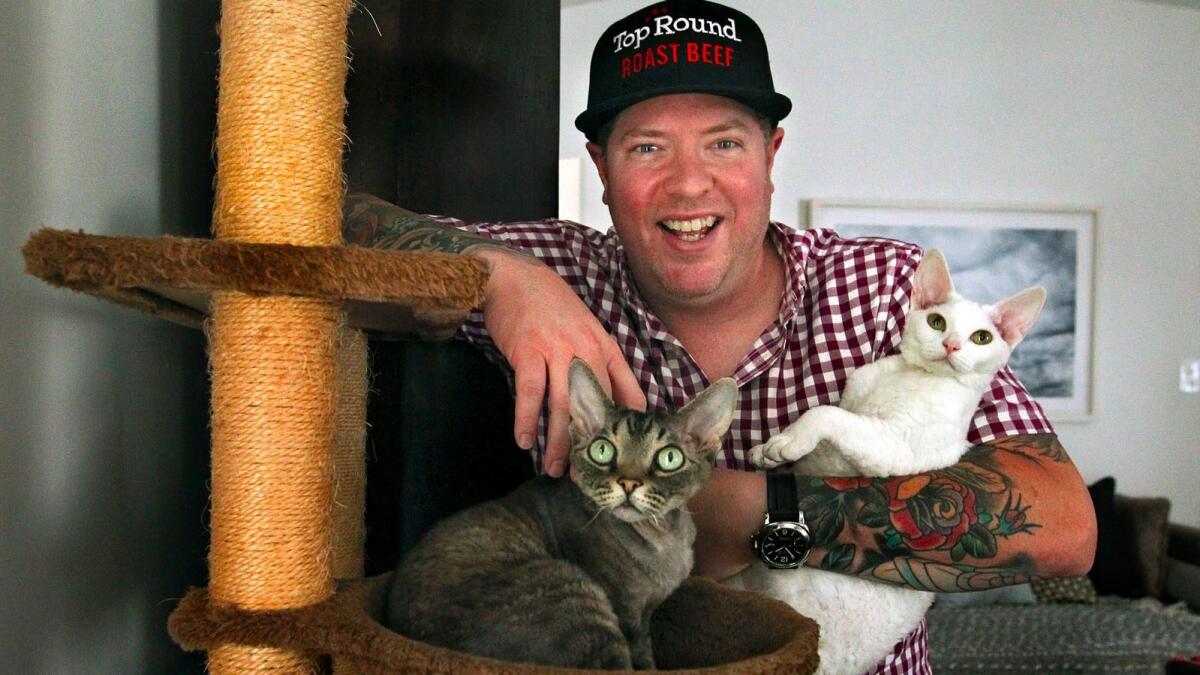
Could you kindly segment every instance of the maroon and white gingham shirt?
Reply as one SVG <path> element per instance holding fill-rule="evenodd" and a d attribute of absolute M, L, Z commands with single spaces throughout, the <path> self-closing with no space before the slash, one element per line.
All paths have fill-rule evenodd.
<path fill-rule="evenodd" d="M 741 399 L 716 465 L 752 471 L 748 451 L 789 425 L 813 406 L 836 403 L 848 376 L 856 367 L 897 352 L 921 249 L 909 244 L 878 238 L 845 240 L 832 230 L 796 230 L 771 222 L 768 235 L 785 263 L 786 284 L 777 321 L 767 328 L 734 371 Z M 639 298 L 620 240 L 613 231 L 605 233 L 567 221 L 469 224 L 439 217 L 438 221 L 498 240 L 535 256 L 556 271 L 582 299 L 617 342 L 646 394 L 649 409 L 679 409 L 707 387 L 709 380 L 682 345 Z M 975 444 L 1006 436 L 1052 432 L 1044 413 L 1012 372 L 1005 368 L 982 399 L 967 438 Z M 872 674 L 929 673 L 924 622 L 872 670 Z M 472 312 L 459 335 L 483 349 L 508 372 L 511 387 L 512 372 L 489 339 L 480 312 Z M 534 451 L 535 465 L 541 470 L 547 418 L 544 410 Z"/>

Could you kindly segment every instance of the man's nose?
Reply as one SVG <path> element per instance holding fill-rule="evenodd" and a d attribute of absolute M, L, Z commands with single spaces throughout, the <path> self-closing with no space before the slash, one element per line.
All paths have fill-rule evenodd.
<path fill-rule="evenodd" d="M 710 168 L 696 152 L 685 151 L 677 153 L 670 167 L 671 173 L 668 183 L 668 192 L 674 196 L 689 197 L 701 196 L 713 186 L 713 177 Z"/>
<path fill-rule="evenodd" d="M 630 495 L 635 489 L 643 484 L 641 480 L 622 478 L 617 480 L 627 495 Z"/>

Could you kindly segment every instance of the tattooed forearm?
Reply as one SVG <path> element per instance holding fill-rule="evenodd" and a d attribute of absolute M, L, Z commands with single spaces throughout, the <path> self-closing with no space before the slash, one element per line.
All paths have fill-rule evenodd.
<path fill-rule="evenodd" d="M 968 565 L 942 563 L 904 556 L 859 571 L 857 576 L 880 582 L 932 592 L 948 592 L 977 591 L 1033 581 L 1037 578 L 1029 572 L 1029 566 L 979 569 Z"/>
<path fill-rule="evenodd" d="M 417 214 L 370 195 L 362 194 L 352 194 L 345 197 L 342 228 L 344 240 L 348 243 L 369 247 L 399 250 L 428 250 L 458 254 L 474 246 L 487 246 L 504 249 L 509 248 L 485 237 L 460 230 L 423 215 Z"/>
<path fill-rule="evenodd" d="M 827 478 L 798 476 L 802 508 L 818 548 L 813 562 L 825 569 L 924 590 L 944 591 L 981 589 L 1030 580 L 1035 569 L 1020 538 L 1033 536 L 1043 526 L 1035 521 L 1036 507 L 1014 484 L 1008 475 L 1015 460 L 1055 463 L 1069 461 L 1053 434 L 1009 438 L 973 448 L 956 465 L 914 476 Z"/>

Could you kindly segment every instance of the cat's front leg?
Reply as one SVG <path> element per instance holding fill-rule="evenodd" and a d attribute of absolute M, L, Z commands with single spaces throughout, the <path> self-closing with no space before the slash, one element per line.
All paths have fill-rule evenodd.
<path fill-rule="evenodd" d="M 655 664 L 648 622 L 638 631 L 637 631 L 629 641 L 630 653 L 632 665 L 635 670 L 655 670 Z"/>
<path fill-rule="evenodd" d="M 801 418 L 765 443 L 750 449 L 750 461 L 758 467 L 769 469 L 785 464 L 796 462 L 811 453 L 823 439 L 829 438 L 839 410 L 832 406 L 817 406 L 804 413 Z"/>

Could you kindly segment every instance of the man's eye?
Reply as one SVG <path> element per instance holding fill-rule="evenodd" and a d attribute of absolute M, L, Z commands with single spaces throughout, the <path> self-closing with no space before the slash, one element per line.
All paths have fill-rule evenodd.
<path fill-rule="evenodd" d="M 732 139 L 723 139 L 716 142 L 715 147 L 721 150 L 725 150 L 736 149 L 742 145 L 737 141 Z"/>
<path fill-rule="evenodd" d="M 634 147 L 634 152 L 639 153 L 650 153 L 655 151 L 659 148 L 653 144 L 645 143 L 643 144 L 639 144 Z"/>

